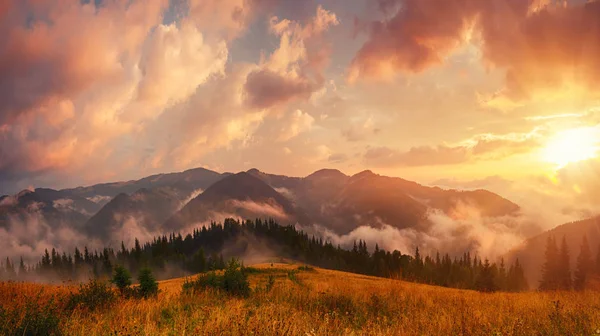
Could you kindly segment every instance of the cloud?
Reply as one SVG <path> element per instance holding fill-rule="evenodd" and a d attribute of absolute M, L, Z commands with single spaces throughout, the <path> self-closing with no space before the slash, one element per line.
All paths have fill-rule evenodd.
<path fill-rule="evenodd" d="M 264 111 L 249 111 L 244 104 L 243 91 L 243 86 L 248 73 L 255 69 L 255 65 L 247 64 L 236 64 L 230 69 L 225 77 L 215 78 L 211 84 L 196 92 L 184 102 L 169 109 L 146 127 L 139 135 L 139 141 L 148 147 L 147 157 L 141 158 L 142 162 L 138 164 L 144 167 L 159 167 L 170 166 L 180 169 L 186 169 L 192 166 L 198 166 L 202 164 L 202 158 L 216 149 L 231 146 L 236 143 L 243 147 L 245 142 L 250 140 L 255 131 L 267 115 Z M 178 130 L 172 133 L 163 130 Z"/>
<path fill-rule="evenodd" d="M 462 146 L 456 147 L 452 147 L 444 145 L 435 147 L 423 146 L 411 148 L 409 151 L 405 152 L 396 151 L 387 147 L 377 147 L 368 149 L 364 155 L 364 160 L 368 165 L 381 166 L 399 166 L 403 165 L 412 166 L 441 165 L 457 164 L 466 162 L 469 158 L 467 148 Z"/>
<path fill-rule="evenodd" d="M 323 77 L 321 73 L 329 57 L 327 49 L 319 49 L 323 44 L 319 43 L 321 35 L 331 26 L 337 25 L 339 22 L 335 14 L 328 11 L 319 6 L 316 15 L 305 25 L 285 19 L 281 20 L 273 16 L 270 21 L 270 31 L 280 38 L 279 46 L 262 65 L 260 69 L 255 70 L 249 74 L 245 85 L 246 101 L 249 106 L 255 108 L 267 108 L 298 99 L 307 100 L 323 86 Z"/>
<path fill-rule="evenodd" d="M 520 243 L 529 236 L 540 232 L 540 227 L 535 224 L 535 220 L 526 215 L 498 217 L 492 218 L 482 216 L 476 208 L 464 203 L 458 203 L 448 216 L 439 210 L 428 209 L 427 216 L 430 225 L 419 230 L 412 228 L 399 229 L 377 219 L 372 223 L 367 223 L 354 229 L 349 233 L 340 235 L 322 226 L 318 225 L 302 228 L 308 232 L 322 237 L 335 245 L 339 244 L 349 249 L 355 241 L 362 240 L 366 241 L 371 250 L 377 243 L 380 248 L 390 251 L 397 250 L 403 253 L 413 254 L 417 246 L 423 254 L 433 255 L 437 252 L 458 256 L 466 252 L 492 259 L 498 258 L 506 253 L 514 246 Z"/>
<path fill-rule="evenodd" d="M 600 213 L 600 208 L 596 201 L 600 184 L 597 176 L 600 166 L 597 159 L 565 167 L 558 171 L 555 176 L 532 175 L 523 177 L 516 180 L 510 180 L 495 176 L 474 180 L 464 180 L 448 179 L 435 181 L 431 185 L 461 189 L 486 189 L 507 198 L 519 205 L 521 209 L 521 217 L 526 217 L 531 223 L 537 223 L 542 230 L 548 230 L 565 223 L 589 218 Z"/>
<path fill-rule="evenodd" d="M 558 170 L 553 178 L 554 185 L 570 195 L 580 203 L 586 204 L 593 207 L 592 214 L 597 215 L 600 211 L 600 207 L 597 202 L 600 197 L 600 158 L 597 158 L 571 163 Z"/>
<path fill-rule="evenodd" d="M 452 146 L 444 144 L 436 146 L 420 146 L 411 148 L 407 151 L 403 152 L 385 147 L 379 147 L 369 148 L 365 153 L 363 157 L 366 163 L 370 165 L 383 167 L 404 166 L 417 166 L 450 165 L 465 163 L 471 161 L 500 159 L 513 155 L 528 152 L 540 146 L 539 137 L 536 130 L 530 133 L 497 135 L 491 134 L 482 134 L 464 141 L 460 144 Z"/>
<path fill-rule="evenodd" d="M 151 0 L 147 1 L 112 1 L 100 4 L 73 2 L 39 2 L 9 3 L 7 15 L 12 18 L 0 24 L 0 33 L 7 38 L 0 42 L 0 70 L 4 74 L 0 80 L 0 93 L 3 103 L 0 109 L 0 179 L 17 181 L 55 172 L 66 174 L 78 172 L 81 179 L 99 174 L 97 167 L 121 159 L 124 143 L 133 144 L 132 140 L 167 109 L 189 98 L 197 88 L 215 76 L 223 76 L 228 53 L 224 40 L 214 35 L 207 39 L 193 19 L 188 17 L 170 24 L 162 24 L 162 18 L 169 1 Z"/>
<path fill-rule="evenodd" d="M 540 94 L 561 94 L 566 90 L 568 95 L 579 94 L 582 89 L 588 95 L 597 86 L 600 72 L 600 60 L 596 56 L 600 51 L 600 24 L 597 19 L 600 15 L 600 1 L 581 1 L 557 2 L 534 0 L 399 0 L 390 2 L 393 6 L 382 6 L 387 10 L 398 9 L 391 18 L 371 23 L 368 29 L 368 39 L 357 53 L 349 69 L 349 79 L 389 76 L 397 72 L 415 73 L 443 63 L 452 52 L 469 42 L 480 45 L 483 61 L 486 65 L 506 70 L 505 89 L 495 98 L 511 101 L 522 101 Z"/>
<path fill-rule="evenodd" d="M 368 118 L 364 118 L 364 120 L 355 120 L 351 122 L 350 126 L 342 130 L 342 136 L 347 140 L 352 142 L 365 140 L 369 135 L 377 133 L 381 130 L 377 128 L 374 125 L 373 117 L 369 116 Z"/>
<path fill-rule="evenodd" d="M 112 198 L 113 197 L 101 195 L 95 195 L 95 196 L 87 198 L 89 200 L 95 203 L 101 204 L 105 204 L 109 202 Z"/>
<path fill-rule="evenodd" d="M 332 163 L 342 163 L 348 160 L 348 156 L 346 154 L 342 153 L 334 153 L 329 156 L 328 161 Z"/>
<path fill-rule="evenodd" d="M 204 192 L 204 190 L 202 189 L 197 189 L 193 191 L 192 191 L 188 197 L 187 197 L 182 201 L 177 209 L 177 211 L 181 210 L 185 205 L 198 196 Z"/>
<path fill-rule="evenodd" d="M 286 141 L 297 136 L 298 135 L 311 129 L 315 121 L 313 117 L 307 113 L 305 113 L 300 110 L 296 110 L 288 114 L 278 123 L 283 124 L 280 129 L 278 140 L 281 141 Z"/>
<path fill-rule="evenodd" d="M 268 108 L 272 106 L 290 101 L 294 99 L 309 99 L 318 86 L 317 84 L 312 82 L 304 77 L 286 77 L 267 69 L 263 69 L 249 74 L 245 86 L 245 90 L 248 96 L 247 102 L 251 107 L 260 108 Z"/>
<path fill-rule="evenodd" d="M 225 66 L 228 56 L 227 46 L 223 40 L 211 45 L 206 42 L 205 38 L 197 26 L 190 20 L 185 20 L 179 25 L 159 25 L 150 35 L 144 47 L 144 52 L 140 62 L 140 69 L 144 74 L 144 78 L 139 84 L 138 93 L 139 99 L 145 102 L 150 101 L 159 106 L 165 107 L 184 100 L 192 94 L 200 84 L 205 83 L 210 76 L 219 75 L 224 75 Z"/>
<path fill-rule="evenodd" d="M 18 258 L 23 257 L 26 262 L 37 262 L 43 254 L 45 249 L 57 248 L 61 251 L 73 251 L 75 247 L 87 246 L 91 248 L 97 248 L 101 247 L 100 242 L 92 237 L 88 237 L 80 232 L 69 223 L 53 223 L 51 226 L 45 219 L 40 208 L 33 206 L 27 209 L 27 211 L 17 215 L 9 215 L 6 222 L 8 226 L 0 227 L 0 239 L 3 243 L 3 256 L 11 258 L 15 262 Z"/>
<path fill-rule="evenodd" d="M 289 218 L 284 209 L 277 205 L 278 204 L 261 203 L 250 201 L 231 200 L 227 203 L 233 207 L 242 209 L 254 214 L 258 214 L 270 217 L 277 219 L 282 219 L 284 220 Z"/>

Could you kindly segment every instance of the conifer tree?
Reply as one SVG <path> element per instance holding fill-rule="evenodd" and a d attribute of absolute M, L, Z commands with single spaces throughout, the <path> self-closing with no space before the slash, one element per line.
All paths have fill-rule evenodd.
<path fill-rule="evenodd" d="M 539 288 L 541 290 L 555 290 L 559 288 L 558 267 L 559 262 L 558 259 L 558 249 L 555 240 L 553 236 L 549 236 L 547 239 L 545 254 L 545 259 L 544 263 L 542 267 L 542 277 L 540 281 Z"/>
<path fill-rule="evenodd" d="M 479 274 L 476 283 L 476 289 L 482 292 L 494 292 L 498 289 L 495 280 L 495 275 L 494 268 L 490 264 L 489 260 L 485 258 L 485 261 Z"/>
<path fill-rule="evenodd" d="M 574 275 L 574 288 L 577 290 L 581 290 L 585 289 L 587 283 L 591 274 L 592 274 L 594 266 L 592 260 L 591 253 L 588 242 L 587 238 L 588 237 L 584 235 L 582 242 L 580 253 L 577 259 L 576 268 Z"/>
<path fill-rule="evenodd" d="M 112 283 L 116 285 L 122 295 L 128 287 L 132 284 L 131 280 L 131 276 L 128 270 L 124 267 L 121 265 L 116 265 L 114 269 L 114 274 L 112 279 L 111 280 Z"/>
<path fill-rule="evenodd" d="M 139 285 L 138 289 L 141 296 L 147 298 L 158 295 L 158 283 L 152 273 L 151 269 L 147 268 L 142 268 L 139 273 L 138 277 Z"/>
<path fill-rule="evenodd" d="M 507 286 L 507 273 L 505 265 L 504 258 L 501 258 L 499 268 L 498 267 L 497 282 L 498 288 L 502 290 L 506 290 Z"/>
<path fill-rule="evenodd" d="M 508 272 L 507 281 L 507 290 L 513 292 L 527 291 L 529 288 L 527 281 L 525 277 L 523 268 L 518 258 L 517 258 L 514 263 L 510 268 Z"/>
<path fill-rule="evenodd" d="M 27 269 L 24 262 L 23 258 L 21 256 L 19 266 L 19 270 L 18 274 L 19 278 L 23 279 L 26 275 L 27 271 Z"/>
<path fill-rule="evenodd" d="M 572 289 L 572 280 L 570 264 L 570 258 L 568 246 L 566 242 L 566 238 L 563 236 L 561 247 L 559 253 L 559 288 L 563 290 L 568 290 Z"/>

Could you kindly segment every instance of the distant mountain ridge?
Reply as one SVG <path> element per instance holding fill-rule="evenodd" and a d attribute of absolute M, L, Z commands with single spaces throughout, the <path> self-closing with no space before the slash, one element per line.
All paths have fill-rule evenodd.
<path fill-rule="evenodd" d="M 141 179 L 121 182 L 103 183 L 85 187 L 80 187 L 60 190 L 69 195 L 91 198 L 104 196 L 112 198 L 121 193 L 130 194 L 142 189 L 150 189 L 166 187 L 185 192 L 192 192 L 198 189 L 205 189 L 225 176 L 230 175 L 227 173 L 222 174 L 203 168 L 195 168 L 181 172 L 152 175 Z"/>
<path fill-rule="evenodd" d="M 429 209 L 437 209 L 452 217 L 461 216 L 456 210 L 458 206 L 475 208 L 483 217 L 493 217 L 518 214 L 519 206 L 491 192 L 484 190 L 467 191 L 447 190 L 436 187 L 429 187 L 410 181 L 399 178 L 382 176 L 367 170 L 349 177 L 338 170 L 326 169 L 320 170 L 304 178 L 291 178 L 263 173 L 255 169 L 247 172 L 261 179 L 276 189 L 284 188 L 292 194 L 299 207 L 304 208 L 313 220 L 323 223 L 328 223 L 329 227 L 340 233 L 346 233 L 361 224 L 372 225 L 387 224 L 397 228 L 419 227 L 427 225 L 427 213 Z"/>
<path fill-rule="evenodd" d="M 337 234 L 346 234 L 361 226 L 380 227 L 387 225 L 400 229 L 410 228 L 419 232 L 428 230 L 431 224 L 428 216 L 432 210 L 439 211 L 452 218 L 460 219 L 462 207 L 472 209 L 484 217 L 509 216 L 519 213 L 519 206 L 495 194 L 484 190 L 467 191 L 447 190 L 436 187 L 429 187 L 399 178 L 382 176 L 367 170 L 351 176 L 334 169 L 321 169 L 305 177 L 293 177 L 265 173 L 257 169 L 253 169 L 235 174 L 229 173 L 219 173 L 202 168 L 197 168 L 178 173 L 159 174 L 132 181 L 96 184 L 91 186 L 59 190 L 37 189 L 30 195 L 31 191 L 25 191 L 15 196 L 4 196 L 0 201 L 0 225 L 6 225 L 13 213 L 28 213 L 31 206 L 26 204 L 28 199 L 48 199 L 43 205 L 46 217 L 67 224 L 92 237 L 112 242 L 124 235 L 123 230 L 156 234 L 181 230 L 212 221 L 220 221 L 227 217 L 245 218 L 270 217 L 283 224 L 318 225 Z M 81 210 L 68 216 L 66 210 L 58 211 L 62 203 Z"/>

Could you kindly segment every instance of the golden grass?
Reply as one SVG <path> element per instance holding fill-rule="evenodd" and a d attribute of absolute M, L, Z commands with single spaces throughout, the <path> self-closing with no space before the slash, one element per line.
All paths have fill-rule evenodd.
<path fill-rule="evenodd" d="M 93 313 L 75 310 L 60 321 L 61 330 L 68 335 L 315 335 L 600 335 L 600 292 L 508 293 L 483 294 L 477 292 L 442 288 L 315 268 L 315 271 L 296 271 L 299 265 L 285 264 L 264 264 L 253 266 L 265 271 L 249 275 L 251 284 L 256 291 L 247 299 L 234 298 L 212 290 L 191 294 L 182 293 L 183 278 L 160 282 L 161 294 L 154 300 L 120 300 L 113 308 Z M 64 297 L 73 289 L 68 286 L 46 286 L 30 284 L 1 284 L 0 289 L 0 302 L 3 306 L 16 304 L 13 299 L 15 292 L 34 296 L 43 288 L 45 293 Z M 270 274 L 277 280 L 271 291 L 259 290 L 264 287 Z M 287 274 L 292 271 L 297 272 L 292 278 Z M 48 299 L 43 295 L 40 300 Z"/>

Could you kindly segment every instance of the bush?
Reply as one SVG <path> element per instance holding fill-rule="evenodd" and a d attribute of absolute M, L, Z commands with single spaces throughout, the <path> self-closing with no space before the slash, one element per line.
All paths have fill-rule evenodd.
<path fill-rule="evenodd" d="M 72 294 L 68 301 L 67 306 L 68 309 L 83 308 L 92 311 L 101 308 L 106 308 L 112 305 L 116 300 L 116 294 L 108 284 L 92 278 L 88 283 L 80 285 L 79 292 Z"/>
<path fill-rule="evenodd" d="M 141 297 L 146 298 L 152 297 L 158 295 L 158 283 L 153 275 L 151 270 L 148 268 L 144 268 L 140 270 L 138 277 L 139 285 L 138 290 Z"/>
<path fill-rule="evenodd" d="M 223 287 L 225 291 L 234 295 L 241 296 L 248 296 L 251 292 L 247 276 L 244 271 L 243 265 L 240 264 L 238 260 L 232 258 L 229 262 L 223 276 Z"/>
<path fill-rule="evenodd" d="M 114 274 L 112 279 L 111 282 L 116 285 L 119 290 L 123 296 L 125 294 L 127 289 L 132 283 L 131 279 L 131 275 L 128 270 L 124 267 L 120 265 L 117 265 L 114 270 Z"/>
<path fill-rule="evenodd" d="M 26 300 L 23 306 L 18 309 L 8 310 L 0 305 L 0 335 L 25 335 L 29 336 L 44 335 L 61 335 L 60 325 L 59 327 L 61 312 L 54 297 L 47 301 L 40 301 L 39 298 L 23 298 Z"/>
<path fill-rule="evenodd" d="M 300 265 L 297 269 L 301 271 L 314 272 L 316 271 L 313 267 L 305 265 L 301 266 Z"/>
<path fill-rule="evenodd" d="M 233 295 L 238 296 L 247 297 L 251 291 L 245 270 L 245 268 L 235 259 L 231 259 L 228 264 L 223 275 L 219 275 L 213 271 L 205 274 L 199 275 L 195 281 L 184 283 L 183 288 L 185 290 L 198 290 L 206 288 L 213 288 L 221 290 Z"/>

